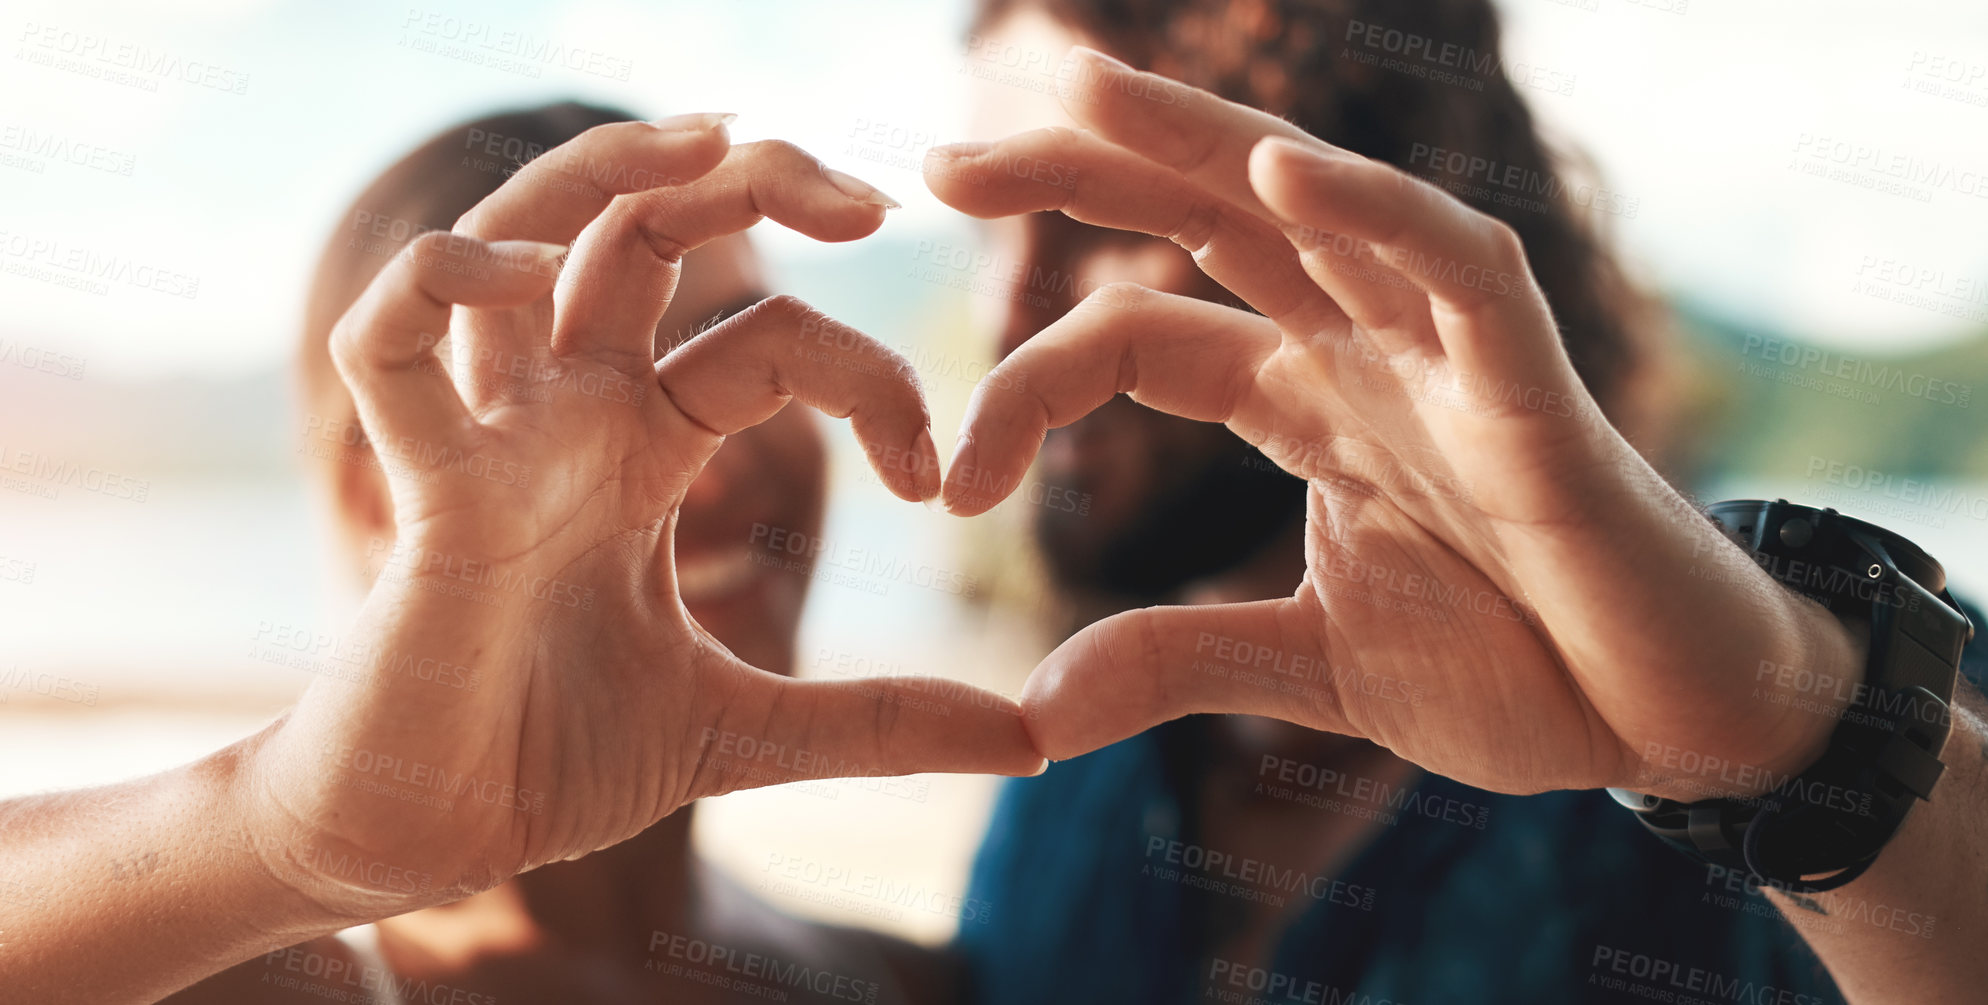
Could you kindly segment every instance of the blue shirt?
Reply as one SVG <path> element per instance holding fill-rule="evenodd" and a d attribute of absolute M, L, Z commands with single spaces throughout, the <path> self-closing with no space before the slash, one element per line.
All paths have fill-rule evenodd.
<path fill-rule="evenodd" d="M 1336 876 L 1317 876 L 1200 847 L 1190 799 L 1208 722 L 1192 716 L 1006 785 L 975 865 L 969 897 L 988 908 L 961 926 L 959 941 L 979 1004 L 1232 1002 L 1238 1005 L 1370 1005 L 1708 1002 L 1720 1005 L 1822 1005 L 1843 1000 L 1814 954 L 1767 899 L 1737 874 L 1693 862 L 1660 842 L 1601 791 L 1566 791 L 1524 797 L 1490 793 L 1428 773 L 1396 792 L 1359 791 L 1349 780 L 1302 779 L 1283 797 L 1308 799 L 1323 812 L 1382 814 L 1378 835 Z M 1215 959 L 1211 918 L 1268 895 L 1299 906 L 1271 961 Z M 1826 895 L 1835 922 L 1901 943 L 1934 936 L 1940 922 L 1905 905 L 1875 904 L 1840 893 Z M 1987 663 L 1978 633 L 1962 672 L 1979 687 Z"/>

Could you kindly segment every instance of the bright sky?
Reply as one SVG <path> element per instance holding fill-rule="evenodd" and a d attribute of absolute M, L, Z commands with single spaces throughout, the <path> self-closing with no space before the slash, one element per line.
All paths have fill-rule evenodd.
<path fill-rule="evenodd" d="M 906 239 L 962 232 L 907 168 L 876 162 L 963 135 L 962 3 L 913 0 L 658 2 L 280 4 L 271 0 L 28 3 L 9 2 L 0 56 L 0 268 L 0 334 L 87 356 L 93 377 L 268 368 L 286 354 L 311 256 L 356 188 L 394 154 L 447 120 L 505 105 L 575 94 L 654 112 L 712 109 L 740 112 L 736 138 L 788 137 L 905 201 L 885 232 Z M 1905 346 L 1983 328 L 1988 255 L 1988 6 L 1960 0 L 1859 5 L 1778 0 L 1514 0 L 1507 7 L 1509 68 L 1528 77 L 1538 113 L 1598 159 L 1610 188 L 1636 208 L 1616 221 L 1636 260 L 1669 288 L 1713 301 L 1745 318 L 1860 347 Z M 122 281 L 97 294 L 18 274 L 41 254 L 123 258 L 153 289 Z M 434 46 L 480 39 L 487 54 L 515 37 L 579 55 L 582 68 L 542 67 L 538 77 L 433 52 Z M 1932 298 L 1917 306 L 1888 301 L 1856 288 L 1872 277 Z M 805 241 L 766 235 L 776 265 L 820 253 Z M 132 60 L 144 87 L 85 76 Z M 194 71 L 192 81 L 144 72 L 163 58 Z M 86 153 L 81 165 L 42 155 L 52 141 Z M 1859 186 L 1900 183 L 1905 195 Z M 1813 177 L 1804 166 L 1848 176 Z"/>

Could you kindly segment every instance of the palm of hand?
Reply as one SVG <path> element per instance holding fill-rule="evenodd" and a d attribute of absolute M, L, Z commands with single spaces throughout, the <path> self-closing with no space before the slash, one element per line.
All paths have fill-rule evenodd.
<path fill-rule="evenodd" d="M 1361 735 L 1430 770 L 1485 788 L 1526 792 L 1585 786 L 1619 776 L 1633 755 L 1553 647 L 1548 626 L 1528 603 L 1507 551 L 1525 544 L 1521 514 L 1563 511 L 1553 485 L 1528 485 L 1501 453 L 1485 449 L 1486 436 L 1511 436 L 1519 422 L 1540 442 L 1505 449 L 1564 459 L 1572 441 L 1595 438 L 1574 421 L 1586 398 L 1535 393 L 1533 412 L 1503 404 L 1440 361 L 1390 359 L 1368 348 L 1364 335 L 1286 339 L 1259 372 L 1257 387 L 1330 389 L 1298 397 L 1267 393 L 1243 400 L 1230 422 L 1280 466 L 1309 483 L 1305 574 L 1282 621 L 1295 655 L 1293 719 L 1318 728 Z"/>

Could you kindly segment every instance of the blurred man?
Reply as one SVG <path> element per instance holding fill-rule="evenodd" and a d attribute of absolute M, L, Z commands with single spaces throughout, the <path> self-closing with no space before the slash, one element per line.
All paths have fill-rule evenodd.
<path fill-rule="evenodd" d="M 1817 959 L 1738 871 L 1696 865 L 1657 842 L 1600 791 L 1502 796 L 1431 775 L 1371 742 L 1249 716 L 1192 716 L 1007 785 L 978 862 L 970 896 L 1017 908 L 961 929 L 975 1000 L 994 1005 L 1043 1001 L 1632 1001 L 1612 963 L 1660 959 L 1804 1002 L 1841 1000 Z M 1652 307 L 1631 288 L 1591 229 L 1598 213 L 1620 209 L 1564 176 L 1499 62 L 1497 20 L 1485 0 L 1403 6 L 1370 0 L 1226 3 L 1215 0 L 990 0 L 980 5 L 967 61 L 986 69 L 977 132 L 990 138 L 1072 121 L 1052 86 L 1061 53 L 1075 43 L 1278 116 L 1323 140 L 1421 176 L 1516 230 L 1580 377 L 1611 420 L 1648 451 L 1663 431 L 1649 391 L 1657 372 Z M 1039 548 L 1064 599 L 1065 632 L 1132 607 L 1287 599 L 1305 572 L 1306 488 L 1220 425 L 1177 419 L 1120 397 L 1047 437 L 1039 458 L 1046 484 L 1094 500 L 1086 515 L 1035 508 Z M 1081 294 L 1116 280 L 1228 304 L 1235 301 L 1170 240 L 1086 225 L 1053 211 L 991 221 L 999 256 L 1022 281 L 1009 301 L 1000 346 L 1009 353 L 1071 309 Z M 1309 676 L 1285 655 L 1214 634 L 1181 660 L 1275 685 Z M 959 207 L 996 206 L 999 169 L 927 167 L 936 191 Z M 1361 471 L 1383 493 L 1467 493 L 1469 485 L 1404 483 L 1410 471 Z M 1343 569 L 1344 587 L 1441 610 L 1441 603 Z M 1115 209 L 1072 207 L 1070 215 L 1132 213 L 1116 178 L 1090 178 Z M 1443 52 L 1491 55 L 1488 72 L 1439 66 Z M 1004 146 L 988 158 L 1016 164 Z"/>

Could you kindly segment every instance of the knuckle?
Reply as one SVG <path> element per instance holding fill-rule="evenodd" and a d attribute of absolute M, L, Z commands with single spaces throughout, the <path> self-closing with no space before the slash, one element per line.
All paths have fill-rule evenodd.
<path fill-rule="evenodd" d="M 1129 281 L 1114 281 L 1098 287 L 1085 297 L 1085 303 L 1093 309 L 1116 309 L 1137 312 L 1153 306 L 1160 294 L 1144 285 Z"/>
<path fill-rule="evenodd" d="M 1155 623 L 1156 609 L 1150 608 L 1119 615 L 1099 625 L 1091 641 L 1098 667 L 1156 668 L 1162 665 L 1164 654 Z M 1138 675 L 1148 682 L 1150 689 L 1146 696 L 1154 711 L 1172 708 L 1176 699 L 1174 684 L 1167 672 L 1143 672 Z"/>
<path fill-rule="evenodd" d="M 870 698 L 875 739 L 872 754 L 872 764 L 865 766 L 868 770 L 896 774 L 900 762 L 916 763 L 915 751 L 901 749 L 899 729 L 906 705 L 900 699 L 916 696 L 906 694 L 908 689 L 901 685 L 892 684 L 887 692 L 880 690 Z"/>
<path fill-rule="evenodd" d="M 1212 202 L 1196 201 L 1186 206 L 1180 221 L 1169 235 L 1169 239 L 1192 254 L 1199 255 L 1205 252 L 1220 227 L 1222 220 L 1222 209 Z"/>
<path fill-rule="evenodd" d="M 610 205 L 609 212 L 613 216 L 608 225 L 620 233 L 631 234 L 642 242 L 658 260 L 665 262 L 680 262 L 692 249 L 670 233 L 670 219 L 667 209 L 669 204 L 664 200 L 616 198 Z"/>
<path fill-rule="evenodd" d="M 761 302 L 762 306 L 785 313 L 805 313 L 813 310 L 812 306 L 805 300 L 797 296 L 790 294 L 781 293 L 770 296 Z"/>
<path fill-rule="evenodd" d="M 1446 193 L 1397 168 L 1390 166 L 1385 169 L 1393 189 L 1380 200 L 1381 204 L 1391 208 L 1383 232 L 1376 235 L 1373 243 L 1383 247 L 1397 247 L 1414 231 L 1421 206 L 1450 199 Z"/>
<path fill-rule="evenodd" d="M 790 294 L 775 294 L 758 302 L 712 330 L 717 333 L 741 332 L 784 333 L 791 332 L 803 337 L 824 332 L 837 323 L 804 300 Z"/>
<path fill-rule="evenodd" d="M 745 313 L 770 314 L 782 320 L 809 322 L 820 324 L 830 323 L 827 317 L 802 298 L 789 294 L 776 294 L 761 301 Z"/>
<path fill-rule="evenodd" d="M 1522 261 L 1524 257 L 1524 248 L 1523 241 L 1516 229 L 1506 222 L 1493 217 L 1483 216 L 1487 243 L 1495 255 L 1502 261 L 1508 263 Z"/>
<path fill-rule="evenodd" d="M 328 347 L 331 358 L 335 366 L 343 373 L 349 372 L 352 364 L 359 360 L 361 353 L 361 334 L 349 314 L 335 324 L 329 336 Z"/>
<path fill-rule="evenodd" d="M 873 352 L 878 357 L 877 372 L 899 393 L 915 405 L 918 412 L 925 413 L 919 372 L 913 363 L 897 352 L 882 344 L 871 340 L 874 347 Z"/>
<path fill-rule="evenodd" d="M 458 257 L 468 244 L 476 239 L 448 231 L 427 231 L 416 237 L 404 247 L 399 256 L 405 265 L 419 269 L 425 263 L 441 257 Z"/>
<path fill-rule="evenodd" d="M 1210 130 L 1171 152 L 1171 166 L 1183 174 L 1191 174 L 1210 164 L 1218 151 L 1222 148 L 1223 136 L 1218 131 Z"/>
<path fill-rule="evenodd" d="M 594 125 L 583 131 L 570 141 L 567 146 L 579 145 L 588 146 L 616 144 L 621 141 L 640 141 L 654 134 L 655 128 L 643 122 L 631 120 Z"/>
<path fill-rule="evenodd" d="M 1036 133 L 1042 138 L 1043 146 L 1053 149 L 1065 147 L 1081 142 L 1084 135 L 1083 131 L 1069 126 L 1056 125 L 1039 128 Z"/>
<path fill-rule="evenodd" d="M 753 160 L 791 166 L 800 165 L 818 165 L 818 160 L 803 148 L 789 141 L 780 139 L 768 139 L 739 145 L 736 149 L 742 150 L 745 157 Z"/>
<path fill-rule="evenodd" d="M 572 167 L 576 159 L 594 157 L 640 143 L 654 133 L 654 128 L 640 121 L 621 121 L 592 126 L 563 143 L 550 148 L 540 155 L 546 166 L 564 170 Z"/>

